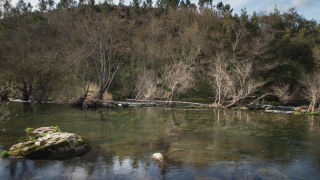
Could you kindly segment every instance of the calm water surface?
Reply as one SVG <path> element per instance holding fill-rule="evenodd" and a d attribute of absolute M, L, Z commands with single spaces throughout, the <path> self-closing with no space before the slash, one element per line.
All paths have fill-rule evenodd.
<path fill-rule="evenodd" d="M 93 149 L 89 152 L 82 156 L 65 159 L 45 160 L 0 158 L 0 179 L 60 179 L 184 179 L 208 180 L 227 179 L 320 179 L 320 134 L 319 119 L 315 117 L 301 116 L 290 114 L 277 114 L 254 111 L 240 111 L 207 109 L 206 110 L 145 107 L 141 108 L 132 107 L 125 109 L 120 107 L 115 109 L 94 109 L 84 110 L 80 108 L 72 108 L 68 105 L 17 103 L 12 103 L 18 116 L 7 123 L 5 132 L 0 131 L 0 152 L 7 150 L 14 144 L 17 139 L 25 135 L 24 129 L 28 127 L 59 126 L 62 131 L 75 133 L 83 137 L 89 142 Z M 161 162 L 149 158 L 152 154 L 158 152 L 164 154 L 165 160 Z"/>

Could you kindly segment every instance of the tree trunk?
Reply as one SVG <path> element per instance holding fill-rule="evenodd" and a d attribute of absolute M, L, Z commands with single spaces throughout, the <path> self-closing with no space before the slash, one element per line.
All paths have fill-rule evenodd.
<path fill-rule="evenodd" d="M 23 92 L 23 96 L 22 100 L 25 101 L 29 101 L 29 96 L 30 96 L 28 92 Z"/>
<path fill-rule="evenodd" d="M 273 93 L 267 93 L 265 94 L 253 101 L 249 104 L 247 105 L 251 106 L 252 105 L 257 101 L 263 98 L 263 102 L 264 101 L 264 97 L 265 97 L 272 94 Z"/>
<path fill-rule="evenodd" d="M 308 111 L 309 112 L 314 112 L 315 111 L 315 107 L 319 102 L 319 100 L 312 100 L 312 101 L 309 106 Z"/>
<path fill-rule="evenodd" d="M 223 108 L 228 108 L 233 106 L 241 100 L 242 100 L 242 98 L 237 100 L 236 100 L 231 103 L 228 105 Z"/>
<path fill-rule="evenodd" d="M 8 99 L 8 90 L 6 90 L 2 92 L 1 95 L 1 101 L 7 101 Z"/>
<path fill-rule="evenodd" d="M 22 91 L 23 94 L 21 95 L 23 96 L 22 100 L 25 101 L 29 101 L 29 98 L 32 91 L 32 85 L 31 87 L 29 83 L 29 89 L 28 91 L 27 84 L 28 83 L 24 84 Z"/>
<path fill-rule="evenodd" d="M 104 94 L 103 90 L 99 90 L 97 97 L 98 100 L 103 100 L 103 94 Z"/>
<path fill-rule="evenodd" d="M 171 96 L 171 101 L 173 101 L 174 97 L 174 91 L 172 91 Z"/>

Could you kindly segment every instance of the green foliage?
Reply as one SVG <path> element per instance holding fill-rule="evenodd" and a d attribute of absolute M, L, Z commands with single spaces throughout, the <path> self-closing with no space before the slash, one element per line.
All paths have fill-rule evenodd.
<path fill-rule="evenodd" d="M 50 126 L 54 131 L 55 132 L 61 132 L 60 128 L 57 126 Z"/>
<path fill-rule="evenodd" d="M 301 115 L 304 114 L 298 111 L 294 111 L 293 114 L 297 115 Z"/>
<path fill-rule="evenodd" d="M 46 22 L 48 20 L 40 14 L 39 11 L 35 11 L 32 13 L 28 14 L 28 18 L 30 22 L 31 23 L 42 24 Z"/>
<path fill-rule="evenodd" d="M 113 105 L 112 103 L 111 108 L 116 108 L 118 106 L 114 104 Z"/>
<path fill-rule="evenodd" d="M 4 150 L 1 154 L 1 157 L 5 158 L 10 156 L 11 155 L 11 151 L 7 152 L 9 151 Z"/>
<path fill-rule="evenodd" d="M 308 113 L 309 112 L 305 113 L 307 115 L 320 116 L 320 111 L 316 111 L 312 112 Z"/>
<path fill-rule="evenodd" d="M 29 141 L 36 141 L 36 137 L 30 136 L 28 136 L 27 139 Z"/>
<path fill-rule="evenodd" d="M 34 129 L 35 128 L 29 128 L 29 127 L 25 129 L 25 132 L 28 133 L 32 133 Z"/>
<path fill-rule="evenodd" d="M 121 7 L 111 4 L 106 1 L 99 5 L 93 0 L 86 1 L 80 0 L 77 7 L 74 0 L 60 0 L 55 10 L 53 0 L 39 0 L 38 8 L 41 12 L 22 9 L 19 13 L 7 1 L 4 5 L 4 15 L 0 22 L 0 51 L 7 53 L 2 53 L 0 65 L 1 82 L 11 81 L 25 100 L 31 96 L 39 102 L 50 100 L 61 100 L 61 96 L 65 97 L 65 102 L 82 94 L 74 89 L 81 89 L 87 81 L 92 84 L 99 82 L 99 77 L 107 77 L 115 71 L 118 64 L 120 68 L 114 76 L 111 84 L 106 88 L 114 100 L 121 100 L 129 98 L 136 98 L 143 88 L 139 87 L 145 85 L 149 89 L 155 89 L 157 96 L 149 96 L 155 99 L 167 100 L 166 94 L 176 90 L 168 86 L 164 67 L 171 67 L 179 62 L 186 63 L 195 81 L 187 85 L 186 90 L 171 97 L 188 101 L 210 101 L 208 97 L 216 97 L 218 89 L 211 84 L 217 79 L 208 77 L 216 63 L 219 53 L 227 63 L 226 72 L 230 77 L 235 76 L 235 69 L 249 60 L 252 64 L 252 70 L 248 73 L 252 81 L 267 81 L 261 91 L 269 91 L 273 85 L 282 81 L 290 84 L 290 92 L 299 87 L 298 81 L 304 74 L 318 72 L 319 68 L 315 47 L 319 47 L 320 39 L 320 27 L 315 21 L 306 19 L 293 8 L 281 14 L 276 7 L 274 13 L 266 14 L 252 13 L 243 8 L 240 15 L 232 14 L 233 10 L 230 5 L 220 2 L 216 5 L 210 0 L 199 0 L 199 9 L 188 0 L 157 0 L 154 8 L 152 0 L 143 1 L 143 9 L 140 0 L 133 0 L 130 7 Z M 155 84 L 137 83 L 147 72 L 152 72 L 156 77 L 152 80 Z M 103 75 L 96 70 L 101 68 L 106 67 Z M 174 87 L 179 88 L 184 87 L 182 83 L 176 83 Z M 233 99 L 231 93 L 226 93 L 226 99 Z M 120 18 L 124 13 L 129 16 L 124 20 Z M 74 9 L 81 13 L 73 13 Z M 239 33 L 245 36 L 239 38 Z M 101 66 L 96 68 L 101 61 Z M 217 52 L 217 43 L 219 47 Z"/>
<path fill-rule="evenodd" d="M 127 104 L 122 104 L 123 108 L 128 108 L 130 105 L 126 103 Z"/>
<path fill-rule="evenodd" d="M 51 133 L 46 133 L 44 134 L 39 134 L 40 137 L 43 137 L 48 135 L 49 134 Z"/>
<path fill-rule="evenodd" d="M 105 2 L 101 5 L 101 12 L 106 14 L 107 13 L 108 13 L 112 10 L 110 4 L 109 5 L 107 1 L 103 1 Z"/>

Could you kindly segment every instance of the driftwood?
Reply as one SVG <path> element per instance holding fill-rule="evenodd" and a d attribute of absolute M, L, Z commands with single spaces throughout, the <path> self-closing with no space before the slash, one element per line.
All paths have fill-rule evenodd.
<path fill-rule="evenodd" d="M 82 106 L 86 108 L 93 107 L 104 107 L 102 106 L 109 107 L 113 107 L 114 105 L 118 105 L 114 102 L 112 101 L 107 101 L 95 99 L 89 99 L 82 96 L 80 97 L 76 100 L 70 103 L 74 106 Z"/>
<path fill-rule="evenodd" d="M 252 102 L 248 104 L 248 106 L 252 106 L 255 102 L 267 96 L 272 95 L 272 93 L 267 93 L 263 95 L 258 98 Z"/>
<path fill-rule="evenodd" d="M 249 98 L 256 97 L 254 96 L 246 96 L 241 98 L 240 98 L 237 100 L 226 106 L 224 106 L 224 108 L 228 108 L 234 106 L 240 101 L 244 99 Z M 247 106 L 251 106 L 257 101 L 265 97 L 266 96 L 273 94 L 271 93 L 267 93 L 263 95 L 258 98 L 252 102 L 248 104 L 247 105 Z"/>
<path fill-rule="evenodd" d="M 178 104 L 176 103 L 183 104 L 188 104 L 197 105 L 202 106 L 200 105 L 209 106 L 209 104 L 195 103 L 191 102 L 175 101 L 169 101 L 153 100 L 141 100 L 131 99 L 127 99 L 127 101 L 143 102 L 152 102 L 156 103 L 171 104 Z"/>
<path fill-rule="evenodd" d="M 103 106 L 107 107 L 111 107 L 115 105 L 116 105 L 116 103 L 112 101 L 108 101 L 93 99 L 86 99 L 83 104 L 83 107 L 87 108 L 92 107 L 103 107 Z"/>

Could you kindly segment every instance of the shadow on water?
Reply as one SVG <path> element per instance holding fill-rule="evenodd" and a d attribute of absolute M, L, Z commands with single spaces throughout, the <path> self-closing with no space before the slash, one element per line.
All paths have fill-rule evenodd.
<path fill-rule="evenodd" d="M 300 116 L 289 114 L 277 114 L 252 111 L 238 111 L 211 109 L 203 110 L 152 107 L 146 108 L 139 107 L 107 109 L 93 109 L 71 108 L 67 105 L 17 103 L 13 104 L 19 116 L 7 123 L 6 132 L 0 132 L 0 151 L 10 148 L 23 133 L 26 127 L 59 126 L 63 131 L 75 133 L 85 138 L 92 145 L 92 150 L 84 155 L 42 159 L 6 159 L 0 158 L 0 179 L 40 179 L 44 178 L 73 179 L 208 179 L 320 179 L 320 140 L 319 119 L 311 116 Z M 153 153 L 161 153 L 165 160 L 158 160 L 151 158 Z"/>

